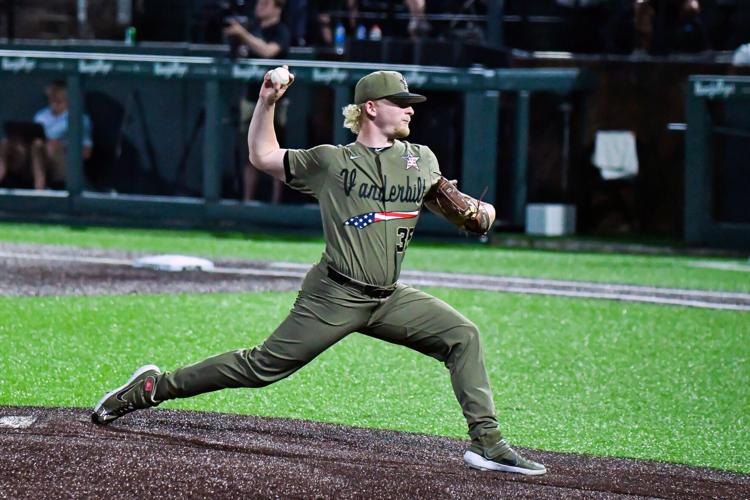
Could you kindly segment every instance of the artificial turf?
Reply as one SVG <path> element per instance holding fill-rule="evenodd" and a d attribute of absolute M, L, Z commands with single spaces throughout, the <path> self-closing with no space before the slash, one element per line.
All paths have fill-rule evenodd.
<path fill-rule="evenodd" d="M 720 270 L 694 266 L 697 260 L 721 263 L 746 264 L 736 259 L 700 259 L 682 256 L 656 256 L 507 249 L 495 246 L 475 244 L 421 243 L 418 238 L 411 244 L 403 266 L 408 269 L 448 271 L 513 276 L 620 283 L 698 289 L 750 292 L 750 264 L 743 270 Z M 255 236 L 229 232 L 212 233 L 199 231 L 157 230 L 0 223 L 0 241 L 69 245 L 81 247 L 105 248 L 162 253 L 184 253 L 212 258 L 227 257 L 313 263 L 319 259 L 324 247 L 321 238 L 260 235 Z"/>
<path fill-rule="evenodd" d="M 750 473 L 750 324 L 747 313 L 612 302 L 432 288 L 433 293 L 446 300 L 478 324 L 482 332 L 486 360 L 504 433 L 515 444 L 542 449 L 677 462 Z M 294 294 L 272 292 L 253 294 L 212 294 L 74 297 L 0 297 L 0 405 L 31 405 L 91 407 L 103 392 L 121 383 L 135 367 L 151 362 L 169 370 L 219 352 L 258 344 L 281 321 L 293 303 Z M 164 403 L 162 407 L 298 418 L 465 438 L 465 424 L 450 387 L 447 371 L 440 363 L 419 353 L 354 334 L 333 347 L 292 377 L 266 388 L 230 390 Z"/>

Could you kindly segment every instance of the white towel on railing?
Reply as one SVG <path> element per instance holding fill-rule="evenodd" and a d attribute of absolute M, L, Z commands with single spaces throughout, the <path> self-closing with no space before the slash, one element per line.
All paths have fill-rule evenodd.
<path fill-rule="evenodd" d="M 633 177 L 638 174 L 638 161 L 635 136 L 632 131 L 598 131 L 596 135 L 595 146 L 592 162 L 600 170 L 603 180 L 621 179 Z"/>

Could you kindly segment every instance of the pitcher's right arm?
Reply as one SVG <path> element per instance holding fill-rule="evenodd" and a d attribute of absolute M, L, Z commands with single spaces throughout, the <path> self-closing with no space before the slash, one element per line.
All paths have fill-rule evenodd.
<path fill-rule="evenodd" d="M 290 82 L 286 85 L 271 82 L 270 70 L 264 77 L 249 128 L 248 135 L 249 162 L 257 169 L 268 174 L 281 181 L 285 181 L 284 162 L 284 156 L 287 150 L 280 147 L 274 129 L 274 115 L 276 102 L 282 97 L 286 90 L 294 81 L 294 76 L 290 73 Z"/>

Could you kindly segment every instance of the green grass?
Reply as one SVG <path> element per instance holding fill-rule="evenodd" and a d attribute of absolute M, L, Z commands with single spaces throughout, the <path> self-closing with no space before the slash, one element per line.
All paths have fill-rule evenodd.
<path fill-rule="evenodd" d="M 519 445 L 552 450 L 678 462 L 750 473 L 750 324 L 747 313 L 442 289 L 430 291 L 451 303 L 480 326 L 501 425 L 511 441 Z M 0 298 L 0 404 L 91 407 L 102 393 L 127 377 L 135 366 L 151 361 L 168 370 L 222 351 L 258 344 L 284 318 L 295 296 L 290 293 Z M 465 437 L 465 424 L 452 394 L 446 370 L 432 358 L 354 334 L 327 351 L 302 371 L 268 388 L 229 390 L 166 403 L 161 408 L 178 408 L 309 419 L 353 425 Z"/>
<path fill-rule="evenodd" d="M 448 270 L 461 272 L 560 279 L 583 280 L 688 288 L 750 292 L 750 272 L 709 269 L 689 265 L 698 259 L 678 256 L 653 256 L 558 252 L 531 250 L 512 250 L 483 245 L 465 244 L 422 244 L 417 239 L 412 245 L 404 263 L 404 268 L 426 270 Z M 104 248 L 165 253 L 185 253 L 213 258 L 228 257 L 313 263 L 319 259 L 324 248 L 320 238 L 299 238 L 262 235 L 248 236 L 237 233 L 214 233 L 195 231 L 94 228 L 74 228 L 50 225 L 10 224 L 0 224 L 0 240 L 5 241 L 68 245 L 83 247 Z M 732 262 L 727 259 L 709 259 L 720 262 Z"/>

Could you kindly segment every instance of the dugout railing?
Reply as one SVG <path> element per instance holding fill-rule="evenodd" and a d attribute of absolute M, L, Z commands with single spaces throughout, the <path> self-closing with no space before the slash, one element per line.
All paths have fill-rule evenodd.
<path fill-rule="evenodd" d="M 687 121 L 685 145 L 686 149 L 684 235 L 686 242 L 695 245 L 722 246 L 736 248 L 750 248 L 750 204 L 747 199 L 750 180 L 750 76 L 706 75 L 694 75 L 688 80 L 686 111 Z"/>
<path fill-rule="evenodd" d="M 127 53 L 123 50 L 87 52 L 62 47 L 58 50 L 39 50 L 0 45 L 0 87 L 5 104 L 14 98 L 7 90 L 10 82 L 18 83 L 30 78 L 50 80 L 64 78 L 67 82 L 70 104 L 70 112 L 65 189 L 60 191 L 15 189 L 0 189 L 0 210 L 8 217 L 29 220 L 52 218 L 60 220 L 118 220 L 125 223 L 162 225 L 185 224 L 198 227 L 243 226 L 286 228 L 321 228 L 317 207 L 306 205 L 272 205 L 264 203 L 246 203 L 222 198 L 221 175 L 223 158 L 221 128 L 227 106 L 226 83 L 259 82 L 267 69 L 284 63 L 292 67 L 296 76 L 296 87 L 327 86 L 333 90 L 333 143 L 347 143 L 354 139 L 340 124 L 340 108 L 351 102 L 354 85 L 359 78 L 376 69 L 392 69 L 403 73 L 413 89 L 457 91 L 463 94 L 463 107 L 461 157 L 462 187 L 466 192 L 478 194 L 489 186 L 485 199 L 496 201 L 496 184 L 498 165 L 498 132 L 502 94 L 513 94 L 513 144 L 503 145 L 513 150 L 512 170 L 511 209 L 506 222 L 523 225 L 526 200 L 526 177 L 530 96 L 537 91 L 568 95 L 591 89 L 592 77 L 583 69 L 513 69 L 428 67 L 301 60 L 232 60 L 210 56 L 156 53 Z M 170 88 L 188 84 L 199 89 L 190 95 L 201 100 L 204 107 L 201 162 L 200 194 L 195 196 L 154 196 L 89 190 L 84 176 L 81 148 L 84 89 L 103 79 L 127 81 L 127 85 L 144 86 L 157 83 Z M 441 234 L 456 232 L 429 214 L 419 224 L 429 232 Z M 291 120 L 286 142 L 293 147 L 310 147 L 304 141 L 304 129 L 299 131 Z"/>

